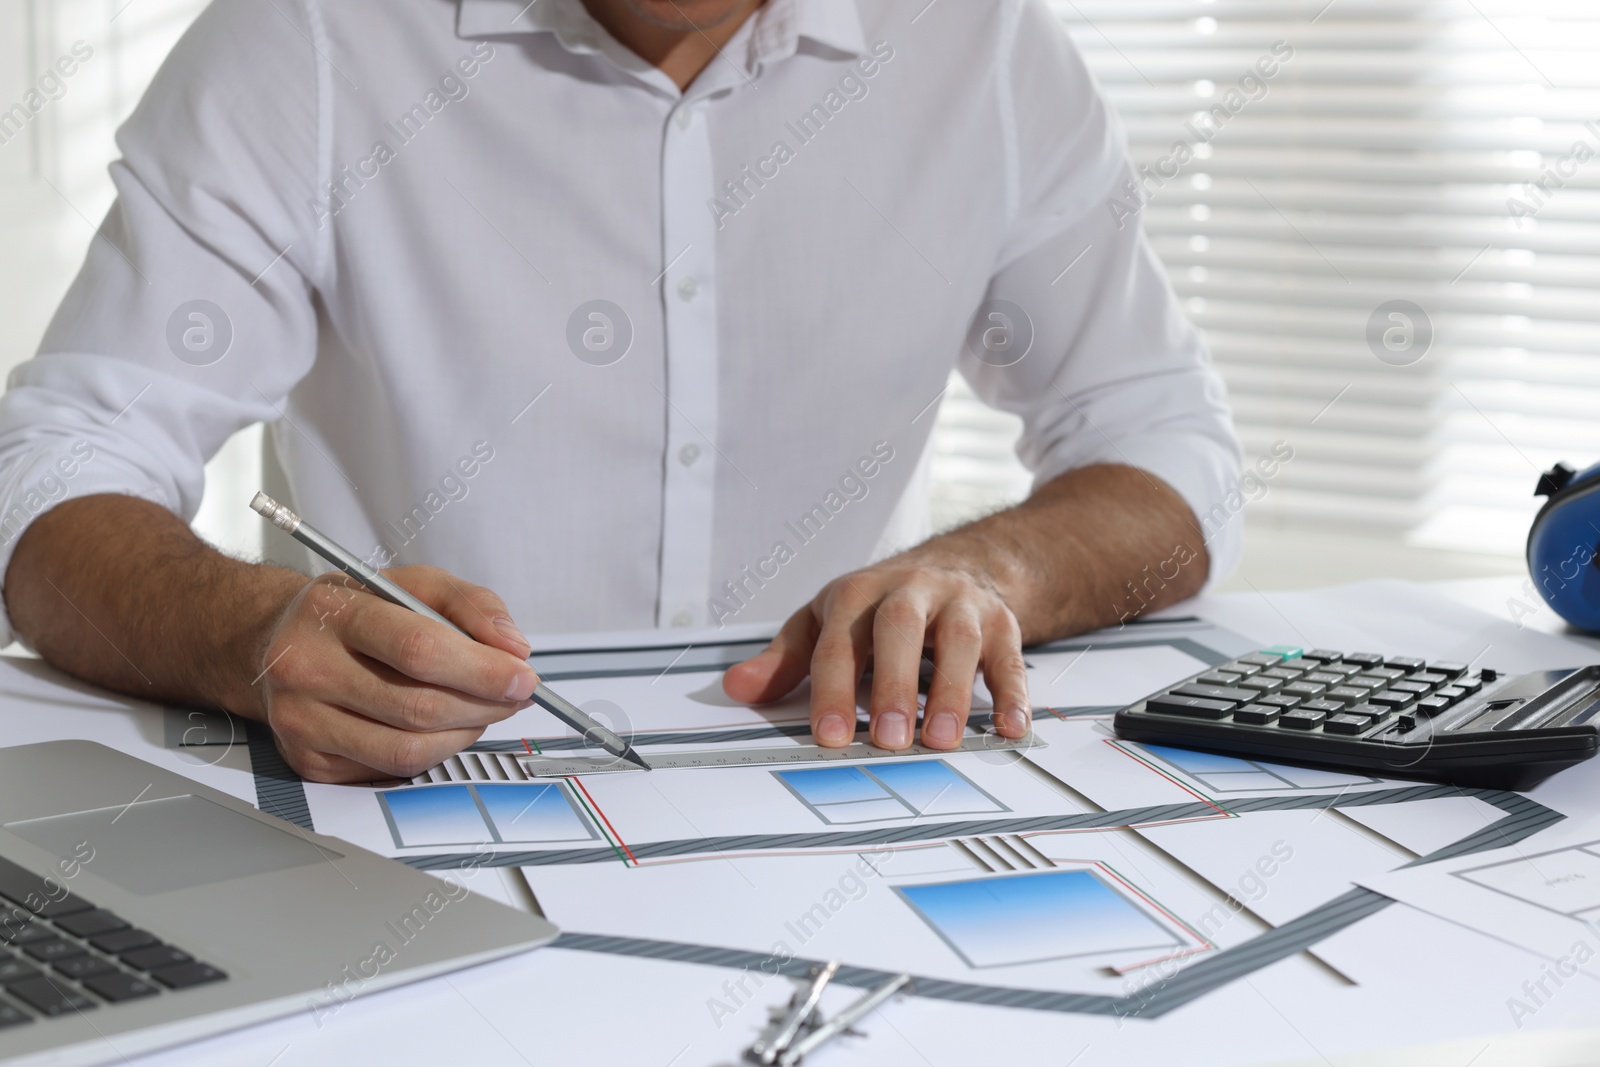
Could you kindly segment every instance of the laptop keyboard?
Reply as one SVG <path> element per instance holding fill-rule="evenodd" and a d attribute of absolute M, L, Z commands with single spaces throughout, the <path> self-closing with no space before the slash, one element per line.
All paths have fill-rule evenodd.
<path fill-rule="evenodd" d="M 101 1006 L 158 995 L 227 979 L 227 974 L 70 892 L 57 880 L 47 881 L 0 856 L 0 990 L 0 1028 L 28 1023 L 37 1018 L 58 1018 L 96 1009 Z"/>

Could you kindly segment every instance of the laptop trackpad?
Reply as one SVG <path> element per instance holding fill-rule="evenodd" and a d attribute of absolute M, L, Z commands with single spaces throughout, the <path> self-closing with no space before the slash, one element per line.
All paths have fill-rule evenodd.
<path fill-rule="evenodd" d="M 149 895 L 343 858 L 341 854 L 195 795 L 185 795 L 5 824 L 4 829 L 60 857 L 85 857 L 84 842 L 94 853 L 84 866 L 96 875 L 131 893 Z"/>

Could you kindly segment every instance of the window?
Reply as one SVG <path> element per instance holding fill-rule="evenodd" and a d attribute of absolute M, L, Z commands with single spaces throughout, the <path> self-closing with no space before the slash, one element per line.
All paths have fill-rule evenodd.
<path fill-rule="evenodd" d="M 1143 168 L 1144 203 L 1106 209 L 1138 211 L 1191 318 L 1204 330 L 1231 395 L 1248 459 L 1286 440 L 1295 453 L 1247 515 L 1322 529 L 1337 526 L 1419 546 L 1519 555 L 1537 502 L 1530 496 L 1537 473 L 1559 458 L 1583 466 L 1600 453 L 1600 157 L 1600 9 L 1590 0 L 1187 0 L 1056 0 L 1055 6 L 1126 123 L 1134 162 Z M 953 391 L 940 414 L 935 444 L 935 515 L 946 520 L 1014 500 L 1026 489 L 1026 476 L 1006 450 L 1017 426 Z"/>

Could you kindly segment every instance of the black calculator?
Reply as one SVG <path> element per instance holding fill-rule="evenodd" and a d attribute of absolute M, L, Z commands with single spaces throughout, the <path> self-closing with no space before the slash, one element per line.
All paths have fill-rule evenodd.
<path fill-rule="evenodd" d="M 1510 675 L 1461 663 L 1365 653 L 1275 646 L 1222 664 L 1116 712 L 1115 731 L 1128 739 L 1306 765 L 1491 788 L 1526 789 L 1600 751 L 1600 666 Z"/>

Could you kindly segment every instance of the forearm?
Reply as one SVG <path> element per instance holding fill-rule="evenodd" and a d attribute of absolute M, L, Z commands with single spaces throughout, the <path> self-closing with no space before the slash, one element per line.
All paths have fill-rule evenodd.
<path fill-rule="evenodd" d="M 35 521 L 22 536 L 5 576 L 4 598 L 15 629 L 51 664 L 89 681 L 145 699 L 214 705 L 256 719 L 266 714 L 255 684 L 264 666 L 261 658 L 274 621 L 309 578 L 289 569 L 233 560 L 200 540 L 177 516 L 147 501 L 121 495 L 97 495 L 64 502 Z"/>
<path fill-rule="evenodd" d="M 937 537 L 905 553 L 904 562 L 925 562 L 969 570 L 992 584 L 1016 616 L 1025 643 L 1035 643 L 1109 625 L 1198 593 L 1205 581 L 1210 564 L 1202 532 L 1190 508 L 1174 489 L 1140 469 L 1121 465 L 1098 465 L 1068 471 L 1042 486 L 1024 502 Z"/>

